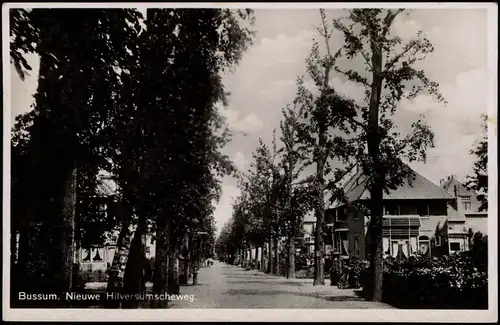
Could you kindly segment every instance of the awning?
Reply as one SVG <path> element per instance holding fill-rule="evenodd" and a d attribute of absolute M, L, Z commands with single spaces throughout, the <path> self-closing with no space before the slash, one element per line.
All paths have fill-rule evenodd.
<path fill-rule="evenodd" d="M 413 216 L 385 216 L 383 219 L 383 228 L 382 232 L 384 237 L 416 237 L 419 235 L 420 221 L 420 217 L 412 215 Z"/>
<path fill-rule="evenodd" d="M 404 227 L 420 227 L 420 217 L 418 216 L 384 216 L 383 221 L 383 227 L 391 227 L 391 228 L 395 227 L 399 228 Z"/>

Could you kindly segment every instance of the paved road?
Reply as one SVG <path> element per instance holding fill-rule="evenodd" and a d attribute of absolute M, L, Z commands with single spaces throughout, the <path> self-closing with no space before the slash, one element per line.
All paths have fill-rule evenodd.
<path fill-rule="evenodd" d="M 313 286 L 311 279 L 287 279 L 283 277 L 273 276 L 252 270 L 247 271 L 239 267 L 232 266 L 222 263 L 216 262 L 213 266 L 201 269 L 199 276 L 199 285 L 181 286 L 181 294 L 191 294 L 195 295 L 195 301 L 175 301 L 170 304 L 170 308 L 337 308 L 346 309 L 393 308 L 385 304 L 365 301 L 356 294 L 355 290 L 347 289 L 342 290 L 329 285 L 329 279 L 326 286 Z"/>

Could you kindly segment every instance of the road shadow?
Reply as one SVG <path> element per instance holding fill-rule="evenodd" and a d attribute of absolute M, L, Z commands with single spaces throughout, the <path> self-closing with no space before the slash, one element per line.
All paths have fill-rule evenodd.
<path fill-rule="evenodd" d="M 190 283 L 186 284 L 180 284 L 181 287 L 185 287 L 200 286 L 207 286 L 207 284 L 205 283 L 201 283 L 195 284 Z"/>
<path fill-rule="evenodd" d="M 225 292 L 226 294 L 231 295 L 249 295 L 266 296 L 289 295 L 293 295 L 301 297 L 307 297 L 312 298 L 323 299 L 329 301 L 367 301 L 366 299 L 358 296 L 338 295 L 333 296 L 323 295 L 317 292 L 313 292 L 309 293 L 307 292 L 303 292 L 280 290 L 262 290 L 240 289 L 232 289 Z"/>
<path fill-rule="evenodd" d="M 243 281 L 239 280 L 241 281 L 226 281 L 229 283 L 240 283 L 259 284 L 270 284 L 287 285 L 300 287 L 304 285 L 301 283 L 294 282 L 280 281 L 275 281 L 271 282 L 267 281 L 261 281 L 257 280 L 251 281 Z"/>

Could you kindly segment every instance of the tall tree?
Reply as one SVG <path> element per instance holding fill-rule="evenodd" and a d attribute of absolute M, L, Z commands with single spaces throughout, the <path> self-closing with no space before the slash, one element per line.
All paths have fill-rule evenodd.
<path fill-rule="evenodd" d="M 286 273 L 288 278 L 295 278 L 295 239 L 299 234 L 302 221 L 308 207 L 308 203 L 314 200 L 309 196 L 313 192 L 306 186 L 295 183 L 299 178 L 304 167 L 301 163 L 304 159 L 302 150 L 299 149 L 300 141 L 298 135 L 298 131 L 300 120 L 303 115 L 303 106 L 298 109 L 296 104 L 293 107 L 289 106 L 282 110 L 284 120 L 280 122 L 281 134 L 281 140 L 285 146 L 280 150 L 283 156 L 282 163 L 284 169 L 285 187 L 286 194 L 281 199 L 283 202 L 283 220 L 282 224 L 287 238 L 287 271 Z"/>
<path fill-rule="evenodd" d="M 391 119 L 401 98 L 414 98 L 424 90 L 436 97 L 438 101 L 444 101 L 438 89 L 438 84 L 428 79 L 424 71 L 414 68 L 416 62 L 425 58 L 433 50 L 432 43 L 419 31 L 415 38 L 404 43 L 402 39 L 392 34 L 391 27 L 395 19 L 404 9 L 389 10 L 379 9 L 354 9 L 349 11 L 347 19 L 335 19 L 333 26 L 344 35 L 345 44 L 341 49 L 348 60 L 359 56 L 367 72 L 343 69 L 336 64 L 335 71 L 365 88 L 366 101 L 365 105 L 356 105 L 353 101 L 347 106 L 352 114 L 339 115 L 353 125 L 358 125 L 360 130 L 357 136 L 359 150 L 352 150 L 356 160 L 360 162 L 365 173 L 369 178 L 368 184 L 370 193 L 369 254 L 373 280 L 372 300 L 380 301 L 382 297 L 383 263 L 382 226 L 383 208 L 382 201 L 384 192 L 395 188 L 405 180 L 411 181 L 412 173 L 402 159 L 409 161 L 426 160 L 426 148 L 433 145 L 433 135 L 430 129 L 421 118 L 411 125 L 411 130 L 404 137 L 394 129 L 394 123 Z"/>
<path fill-rule="evenodd" d="M 76 194 L 76 171 L 81 164 L 90 163 L 94 157 L 99 126 L 105 121 L 109 112 L 109 105 L 101 105 L 96 112 L 94 101 L 113 97 L 110 92 L 102 93 L 113 87 L 97 88 L 95 83 L 109 76 L 112 80 L 114 75 L 113 66 L 128 56 L 125 50 L 129 37 L 111 37 L 118 34 L 133 35 L 135 15 L 134 10 L 109 10 L 35 9 L 29 10 L 11 10 L 11 60 L 22 77 L 25 69 L 30 70 L 24 57 L 25 53 L 36 53 L 40 58 L 40 66 L 38 88 L 35 96 L 34 119 L 28 149 L 30 163 L 25 173 L 30 181 L 30 193 L 27 193 L 26 215 L 30 223 L 27 232 L 34 242 L 23 255 L 34 254 L 27 265 L 24 284 L 38 286 L 40 291 L 61 292 L 71 291 Z"/>
<path fill-rule="evenodd" d="M 333 186 L 343 173 L 342 168 L 337 168 L 334 172 L 335 179 L 327 182 L 325 177 L 333 171 L 333 158 L 345 162 L 350 156 L 348 149 L 352 147 L 352 139 L 344 138 L 358 126 L 348 123 L 353 114 L 351 101 L 336 93 L 329 83 L 335 63 L 342 52 L 331 53 L 329 43 L 333 33 L 326 21 L 326 15 L 323 10 L 319 10 L 322 24 L 317 30 L 324 40 L 326 48 L 326 54 L 321 56 L 319 43 L 314 41 L 311 52 L 306 62 L 307 73 L 312 80 L 317 91 L 317 95 L 307 88 L 303 78 L 298 78 L 298 90 L 295 103 L 299 105 L 304 112 L 297 129 L 297 133 L 301 144 L 300 149 L 308 155 L 303 162 L 305 166 L 315 164 L 316 170 L 313 179 L 315 197 L 313 201 L 316 219 L 315 242 L 315 266 L 314 285 L 324 285 L 324 241 L 325 191 Z"/>
<path fill-rule="evenodd" d="M 480 139 L 476 141 L 475 146 L 470 152 L 471 155 L 475 155 L 477 159 L 473 167 L 474 175 L 468 177 L 466 185 L 475 191 L 479 193 L 478 198 L 481 202 L 479 209 L 479 211 L 487 211 L 488 207 L 488 147 L 487 124 L 487 116 L 485 113 L 482 117 L 483 121 L 482 126 L 483 134 Z"/>
<path fill-rule="evenodd" d="M 179 235 L 190 229 L 191 239 L 207 216 L 207 211 L 218 186 L 214 175 L 229 173 L 231 169 L 228 159 L 219 153 L 219 148 L 228 140 L 217 133 L 221 123 L 214 103 L 225 99 L 220 73 L 238 62 L 251 39 L 250 31 L 240 26 L 238 18 L 251 19 L 251 11 L 233 11 L 225 9 L 176 10 L 172 9 L 160 10 L 148 10 L 147 32 L 145 37 L 148 51 L 144 55 L 145 68 L 142 74 L 138 108 L 150 112 L 151 116 L 145 123 L 145 131 L 150 134 L 148 146 L 151 153 L 146 170 L 151 171 L 149 179 L 146 183 L 151 194 L 151 205 L 155 211 L 156 247 L 154 292 L 166 291 L 168 266 L 167 257 L 171 234 Z"/>

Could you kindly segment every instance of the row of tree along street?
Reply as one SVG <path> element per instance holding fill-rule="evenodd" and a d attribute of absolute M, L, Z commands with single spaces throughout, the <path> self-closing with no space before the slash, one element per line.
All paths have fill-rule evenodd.
<path fill-rule="evenodd" d="M 216 243 L 218 255 L 231 262 L 249 252 L 251 258 L 264 264 L 264 247 L 268 247 L 269 261 L 267 272 L 279 274 L 278 239 L 285 237 L 286 273 L 288 277 L 295 277 L 295 238 L 300 235 L 302 220 L 307 211 L 314 210 L 316 219 L 314 251 L 314 285 L 324 284 L 323 242 L 325 203 L 325 193 L 329 193 L 332 201 L 348 203 L 338 183 L 358 162 L 368 178 L 368 186 L 370 194 L 369 210 L 370 220 L 368 230 L 370 234 L 369 258 L 373 288 L 371 300 L 380 301 L 382 297 L 383 264 L 382 221 L 383 214 L 382 201 L 384 191 L 396 188 L 409 175 L 410 170 L 404 162 L 425 161 L 427 148 L 433 147 L 434 135 L 422 118 L 412 122 L 410 131 L 403 135 L 398 132 L 392 119 L 398 104 L 403 98 L 412 99 L 424 91 L 433 96 L 440 102 L 447 104 L 439 92 L 437 83 L 427 79 L 425 72 L 416 68 L 416 63 L 434 50 L 433 46 L 421 31 L 406 43 L 391 33 L 391 27 L 397 15 L 403 14 L 404 10 L 352 9 L 346 18 L 329 21 L 324 10 L 320 10 L 319 41 L 315 41 L 306 63 L 307 78 L 299 77 L 297 83 L 297 93 L 293 103 L 284 109 L 281 125 L 280 149 L 275 135 L 270 148 L 261 140 L 254 152 L 251 169 L 240 178 L 241 195 L 235 203 L 232 218 L 224 227 Z M 486 139 L 482 138 L 474 152 L 479 158 L 470 185 L 476 190 L 487 192 L 486 155 Z M 329 82 L 332 76 L 341 76 L 364 87 L 365 102 L 356 101 L 337 92 Z M 334 52 L 330 41 L 334 32 L 344 37 L 344 41 Z M 251 256 L 252 248 L 261 248 L 261 256 Z M 315 167 L 315 171 L 307 176 L 304 170 L 310 166 Z M 362 67 L 357 71 L 347 67 Z"/>
<path fill-rule="evenodd" d="M 234 172 L 233 163 L 219 151 L 230 139 L 231 135 L 214 104 L 227 101 L 220 73 L 236 65 L 253 39 L 253 10 L 205 9 L 148 9 L 145 17 L 136 9 L 11 9 L 10 14 L 10 61 L 22 79 L 31 69 L 27 57 L 33 54 L 39 57 L 38 86 L 32 111 L 16 118 L 12 139 L 11 242 L 11 301 L 15 307 L 17 292 L 61 294 L 75 290 L 73 259 L 75 248 L 102 244 L 104 234 L 118 230 L 117 247 L 109 274 L 107 292 L 143 293 L 145 289 L 143 273 L 144 246 L 140 238 L 147 233 L 154 234 L 156 249 L 153 276 L 153 293 L 161 293 L 179 291 L 179 277 L 175 265 L 183 239 L 201 232 L 208 234 L 203 250 L 205 255 L 211 254 L 214 239 L 213 203 L 220 195 L 219 177 Z M 100 171 L 106 171 L 117 185 L 117 194 L 107 199 L 107 213 L 96 213 L 95 206 Z M 39 307 L 40 301 L 24 302 L 23 306 Z M 166 307 L 166 301 L 157 301 L 152 307 Z M 129 302 L 128 307 L 136 307 L 138 302 Z M 56 306 L 69 303 L 63 299 Z"/>

